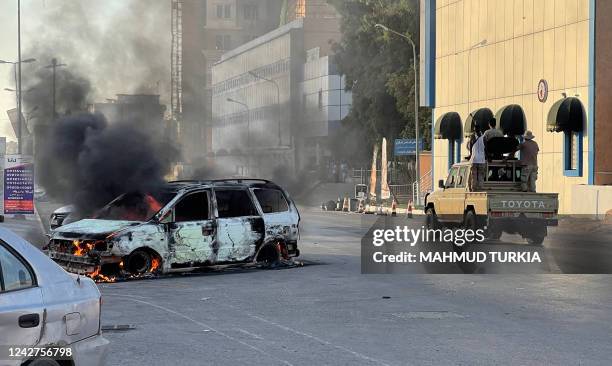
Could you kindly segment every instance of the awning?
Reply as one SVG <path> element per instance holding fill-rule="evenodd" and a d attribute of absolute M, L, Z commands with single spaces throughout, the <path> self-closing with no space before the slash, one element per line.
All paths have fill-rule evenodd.
<path fill-rule="evenodd" d="M 519 105 L 513 104 L 504 107 L 500 109 L 496 115 L 496 119 L 498 124 L 498 128 L 502 130 L 505 135 L 512 136 L 522 136 L 526 132 L 527 128 L 527 123 L 524 111 Z"/>
<path fill-rule="evenodd" d="M 585 119 L 584 108 L 581 101 L 577 98 L 573 97 L 565 98 L 558 101 L 552 106 L 547 119 L 547 130 L 551 132 L 581 132 L 583 129 Z"/>
<path fill-rule="evenodd" d="M 464 128 L 464 133 L 465 137 L 470 137 L 474 132 L 479 131 L 486 131 L 489 127 L 489 123 L 494 116 L 491 110 L 487 108 L 481 108 L 471 113 L 466 120 Z"/>
<path fill-rule="evenodd" d="M 461 118 L 459 114 L 455 112 L 450 112 L 441 116 L 436 122 L 434 132 L 434 138 L 439 139 L 457 140 L 461 139 L 462 125 Z"/>

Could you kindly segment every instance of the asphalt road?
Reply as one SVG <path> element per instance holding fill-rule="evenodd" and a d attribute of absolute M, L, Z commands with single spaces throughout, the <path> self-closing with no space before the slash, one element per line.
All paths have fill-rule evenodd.
<path fill-rule="evenodd" d="M 361 275 L 360 270 L 360 241 L 374 218 L 346 214 L 324 213 L 314 209 L 302 209 L 302 235 L 300 245 L 305 267 L 274 270 L 240 269 L 158 279 L 100 285 L 104 300 L 103 325 L 133 325 L 132 330 L 107 332 L 105 336 L 111 341 L 108 365 L 493 365 L 609 365 L 612 358 L 612 275 Z M 419 227 L 422 222 L 415 220 L 410 223 Z"/>

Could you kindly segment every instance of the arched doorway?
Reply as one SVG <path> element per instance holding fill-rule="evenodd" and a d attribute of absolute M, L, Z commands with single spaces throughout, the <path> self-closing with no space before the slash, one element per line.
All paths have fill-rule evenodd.
<path fill-rule="evenodd" d="M 439 139 L 444 139 L 448 140 L 448 158 L 449 166 L 461 160 L 460 150 L 462 135 L 462 123 L 460 115 L 456 112 L 449 112 L 442 115 L 436 122 L 434 130 L 434 138 Z"/>
<path fill-rule="evenodd" d="M 498 128 L 501 129 L 504 135 L 511 136 L 523 136 L 527 129 L 527 123 L 525 114 L 521 106 L 516 104 L 512 104 L 502 108 L 498 111 L 496 115 L 496 119 L 498 124 Z"/>

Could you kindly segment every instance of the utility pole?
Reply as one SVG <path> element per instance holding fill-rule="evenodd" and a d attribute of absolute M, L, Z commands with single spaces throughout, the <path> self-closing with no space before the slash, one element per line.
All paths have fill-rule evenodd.
<path fill-rule="evenodd" d="M 68 65 L 59 63 L 58 62 L 56 58 L 53 58 L 50 65 L 46 66 L 46 68 L 48 68 L 52 69 L 52 120 L 55 120 L 57 116 L 56 107 L 56 69 L 59 67 L 64 67 Z"/>
<path fill-rule="evenodd" d="M 22 83 L 22 73 L 21 62 L 22 64 L 21 55 L 21 33 L 20 0 L 18 0 L 18 59 L 17 63 L 18 73 L 18 85 L 15 87 L 18 91 L 17 105 L 18 119 L 18 134 L 17 138 L 18 142 L 18 154 L 22 155 L 22 95 L 21 91 Z"/>

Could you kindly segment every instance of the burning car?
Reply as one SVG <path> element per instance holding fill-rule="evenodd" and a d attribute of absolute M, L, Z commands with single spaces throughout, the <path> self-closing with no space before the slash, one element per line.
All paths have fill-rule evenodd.
<path fill-rule="evenodd" d="M 219 180 L 206 182 L 194 181 L 171 182 L 157 192 L 143 193 L 127 193 L 115 199 L 97 213 L 94 219 L 85 219 L 62 226 L 53 231 L 47 250 L 49 256 L 68 271 L 106 279 L 109 275 L 119 273 L 137 276 L 155 272 L 164 273 L 214 265 L 255 262 L 270 263 L 299 256 L 298 241 L 300 216 L 296 206 L 285 190 L 270 181 L 260 180 Z"/>

